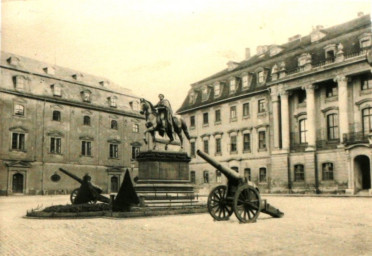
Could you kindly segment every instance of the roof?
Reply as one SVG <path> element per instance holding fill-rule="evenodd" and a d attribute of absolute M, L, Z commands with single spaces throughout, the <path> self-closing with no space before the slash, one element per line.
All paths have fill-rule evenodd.
<path fill-rule="evenodd" d="M 260 55 L 255 55 L 250 58 L 239 63 L 237 67 L 229 71 L 227 68 L 197 82 L 191 85 L 196 95 L 196 99 L 192 105 L 189 101 L 190 95 L 187 96 L 177 113 L 184 113 L 193 109 L 202 107 L 218 101 L 231 99 L 243 94 L 254 93 L 268 87 L 265 85 L 258 86 L 254 75 L 253 80 L 249 89 L 243 91 L 240 83 L 235 93 L 229 93 L 229 87 L 226 82 L 230 76 L 235 76 L 239 77 L 243 72 L 254 73 L 260 68 L 265 68 L 268 72 L 269 77 L 271 69 L 274 65 L 284 61 L 285 65 L 286 71 L 289 72 L 298 68 L 298 57 L 304 53 L 309 53 L 311 56 L 312 65 L 325 60 L 325 55 L 324 46 L 331 44 L 337 44 L 342 43 L 344 54 L 359 52 L 360 48 L 358 36 L 366 32 L 371 32 L 371 20 L 370 15 L 365 15 L 345 23 L 328 28 L 319 30 L 326 35 L 316 42 L 311 43 L 311 35 L 305 36 L 293 41 L 280 45 L 275 45 L 283 50 L 274 56 L 270 57 L 270 52 L 268 51 Z M 200 87 L 211 85 L 214 81 L 220 81 L 224 83 L 222 95 L 214 99 L 214 90 L 209 90 L 211 91 L 207 100 L 202 101 L 202 97 Z M 358 34 L 356 37 L 354 32 Z"/>

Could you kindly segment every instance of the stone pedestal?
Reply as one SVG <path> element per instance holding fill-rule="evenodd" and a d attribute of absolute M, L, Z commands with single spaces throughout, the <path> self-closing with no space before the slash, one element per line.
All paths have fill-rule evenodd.
<path fill-rule="evenodd" d="M 189 172 L 189 163 L 192 159 L 184 152 L 156 151 L 146 151 L 141 153 L 136 157 L 139 164 L 138 180 L 135 188 L 138 195 L 144 199 L 146 205 L 155 207 L 158 206 L 164 207 L 169 206 L 182 206 L 194 204 L 197 202 L 194 197 L 194 188 L 190 181 Z"/>

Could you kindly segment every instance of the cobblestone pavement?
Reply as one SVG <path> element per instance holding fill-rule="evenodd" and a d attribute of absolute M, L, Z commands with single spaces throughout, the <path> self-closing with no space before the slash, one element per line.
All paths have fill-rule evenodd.
<path fill-rule="evenodd" d="M 267 196 L 268 202 L 281 209 L 286 215 L 280 219 L 275 219 L 265 214 L 261 214 L 256 224 L 239 224 L 235 216 L 225 222 L 216 222 L 207 214 L 180 215 L 146 218 L 124 219 L 100 218 L 76 219 L 28 219 L 23 217 L 28 209 L 35 208 L 39 205 L 47 206 L 68 203 L 68 196 L 13 196 L 11 197 L 0 197 L 0 255 L 18 256 L 17 255 L 37 256 L 102 255 L 235 255 L 348 255 L 372 255 L 372 198 L 337 198 L 287 197 Z"/>

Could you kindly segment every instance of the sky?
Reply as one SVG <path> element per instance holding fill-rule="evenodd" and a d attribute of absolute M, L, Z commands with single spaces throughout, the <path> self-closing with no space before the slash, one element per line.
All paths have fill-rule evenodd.
<path fill-rule="evenodd" d="M 155 103 L 158 101 L 157 95 L 162 92 L 175 110 L 180 107 L 192 84 L 224 69 L 229 61 L 242 61 L 245 57 L 245 48 L 250 48 L 253 56 L 258 45 L 281 44 L 287 42 L 288 38 L 297 34 L 308 35 L 314 26 L 321 25 L 328 27 L 348 21 L 357 17 L 358 12 L 371 13 L 371 0 L 329 0 L 325 1 L 293 0 L 278 0 L 274 1 L 264 0 L 186 0 L 120 0 L 2 0 L 1 9 L 1 50 L 6 51 L 64 67 L 70 68 L 94 75 L 105 77 L 123 87 L 131 89 L 137 96 L 145 98 Z"/>

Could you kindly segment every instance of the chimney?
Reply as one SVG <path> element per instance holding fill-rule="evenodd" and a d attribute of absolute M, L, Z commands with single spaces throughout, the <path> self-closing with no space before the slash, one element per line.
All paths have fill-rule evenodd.
<path fill-rule="evenodd" d="M 358 11 L 357 16 L 360 17 L 364 16 L 364 13 L 363 12 L 359 12 Z"/>
<path fill-rule="evenodd" d="M 246 60 L 250 59 L 251 55 L 250 50 L 250 48 L 245 48 L 245 60 Z"/>

